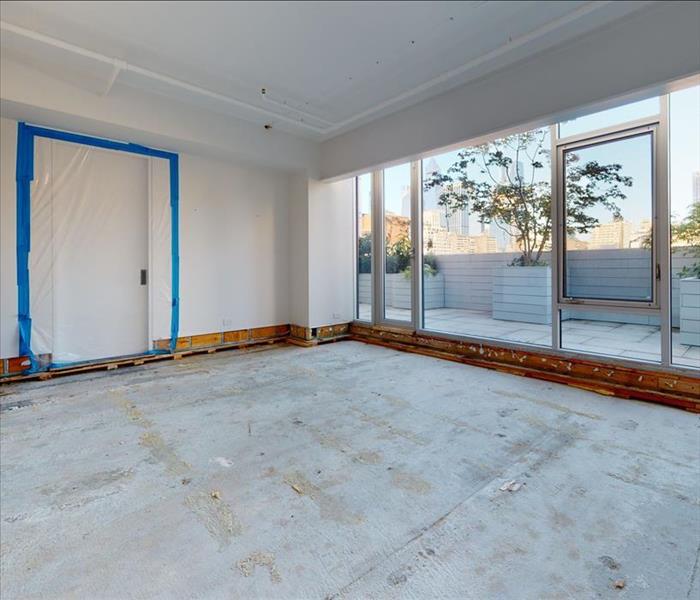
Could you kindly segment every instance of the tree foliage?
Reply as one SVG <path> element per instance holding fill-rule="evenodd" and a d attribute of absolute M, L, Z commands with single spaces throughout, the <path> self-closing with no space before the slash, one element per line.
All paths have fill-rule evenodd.
<path fill-rule="evenodd" d="M 461 209 L 477 215 L 481 223 L 494 225 L 510 236 L 514 236 L 522 254 L 514 263 L 526 266 L 541 264 L 541 256 L 551 240 L 551 186 L 549 182 L 550 161 L 547 129 L 539 129 L 508 136 L 483 144 L 461 150 L 456 160 L 444 174 L 436 172 L 429 174 L 424 183 L 425 191 L 436 188 L 441 190 L 437 205 L 445 207 L 448 217 Z M 626 198 L 623 188 L 632 186 L 632 179 L 624 175 L 620 164 L 602 165 L 595 161 L 581 162 L 579 155 L 569 151 L 566 155 L 566 171 L 567 231 L 569 235 L 588 232 L 600 222 L 588 210 L 597 205 L 602 206 L 612 213 L 614 219 L 621 219 L 621 213 L 617 203 Z"/>
<path fill-rule="evenodd" d="M 412 253 L 412 246 L 408 236 L 403 235 L 392 244 L 387 239 L 386 273 L 390 274 L 397 273 L 404 273 L 410 276 L 410 268 Z M 358 273 L 371 273 L 372 269 L 372 240 L 370 232 L 359 237 L 358 242 Z M 436 257 L 431 254 L 426 254 L 423 259 L 424 265 L 424 272 L 429 275 L 434 275 L 438 273 L 438 267 Z"/>
<path fill-rule="evenodd" d="M 390 243 L 387 238 L 386 251 L 386 273 L 390 274 L 403 272 L 410 267 L 412 252 L 412 247 L 410 239 L 407 235 L 401 235 L 394 243 Z"/>
<path fill-rule="evenodd" d="M 371 263 L 372 245 L 371 234 L 366 233 L 358 238 L 358 273 L 371 273 L 372 267 Z"/>
<path fill-rule="evenodd" d="M 700 202 L 694 202 L 689 213 L 679 224 L 672 226 L 672 239 L 673 245 L 686 246 L 685 254 L 696 258 L 700 258 Z M 683 267 L 679 273 L 679 277 L 700 277 L 700 260 L 688 266 Z"/>

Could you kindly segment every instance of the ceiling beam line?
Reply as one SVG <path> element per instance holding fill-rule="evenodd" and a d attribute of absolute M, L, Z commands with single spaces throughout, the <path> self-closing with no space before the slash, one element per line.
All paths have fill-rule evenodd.
<path fill-rule="evenodd" d="M 283 121 L 301 128 L 313 131 L 318 134 L 327 133 L 329 129 L 317 126 L 249 103 L 230 96 L 224 95 L 190 83 L 136 65 L 130 64 L 122 60 L 104 55 L 22 27 L 0 20 L 0 31 L 7 31 L 28 39 L 112 66 L 113 70 L 110 76 L 110 81 L 102 95 L 109 93 L 120 72 L 127 71 L 139 74 L 147 78 L 165 83 L 184 90 L 228 104 L 249 110 L 265 116 L 270 119 Z"/>

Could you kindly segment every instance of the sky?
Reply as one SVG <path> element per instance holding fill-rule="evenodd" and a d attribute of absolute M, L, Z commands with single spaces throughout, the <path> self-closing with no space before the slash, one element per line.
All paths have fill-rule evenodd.
<path fill-rule="evenodd" d="M 670 173 L 671 211 L 676 220 L 688 214 L 692 199 L 692 177 L 694 171 L 700 171 L 700 85 L 670 94 Z M 583 158 L 594 158 L 602 163 L 618 162 L 623 165 L 625 174 L 631 176 L 634 182 L 632 188 L 625 188 L 627 199 L 620 203 L 625 219 L 636 222 L 650 217 L 650 163 L 647 150 L 649 146 L 641 138 L 590 148 L 581 152 Z M 656 113 L 660 104 L 657 97 L 593 114 L 560 124 L 561 135 L 572 135 L 630 121 Z M 403 164 L 384 170 L 385 210 L 402 215 L 402 191 L 410 183 L 410 164 Z M 457 150 L 425 159 L 424 166 L 434 159 L 444 173 L 457 158 Z M 363 185 L 369 193 L 369 176 L 360 181 L 360 200 L 363 195 Z M 478 231 L 477 220 L 473 216 L 470 220 L 470 230 Z M 609 213 L 605 211 L 596 215 L 609 221 Z M 546 165 L 541 177 L 549 178 L 549 166 Z M 424 210 L 436 207 L 425 205 Z"/>

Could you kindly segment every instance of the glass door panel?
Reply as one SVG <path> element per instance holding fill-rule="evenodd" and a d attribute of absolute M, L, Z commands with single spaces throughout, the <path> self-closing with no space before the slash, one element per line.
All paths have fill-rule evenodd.
<path fill-rule="evenodd" d="M 365 174 L 356 177 L 356 203 L 357 213 L 356 217 L 357 265 L 356 300 L 356 319 L 369 322 L 372 318 L 372 249 L 373 245 L 372 232 L 372 174 Z"/>
<path fill-rule="evenodd" d="M 653 303 L 655 299 L 654 223 L 653 128 L 646 128 L 642 131 L 631 135 L 602 138 L 565 146 L 562 155 L 564 207 L 564 230 L 561 234 L 563 253 L 562 294 L 565 301 L 596 303 Z"/>
<path fill-rule="evenodd" d="M 407 163 L 383 170 L 384 261 L 384 319 L 390 321 L 412 322 L 412 277 L 411 270 L 413 254 L 411 235 L 411 164 Z"/>

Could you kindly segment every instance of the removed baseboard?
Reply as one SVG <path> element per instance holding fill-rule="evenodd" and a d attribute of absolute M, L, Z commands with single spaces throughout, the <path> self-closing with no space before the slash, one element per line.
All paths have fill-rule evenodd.
<path fill-rule="evenodd" d="M 295 345 L 305 347 L 309 347 L 324 343 L 339 341 L 349 338 L 350 323 L 316 327 L 306 327 L 290 324 L 290 334 L 288 342 Z"/>
<path fill-rule="evenodd" d="M 445 338 L 438 335 L 419 334 L 399 329 L 346 323 L 312 328 L 294 325 L 277 325 L 198 335 L 178 338 L 175 352 L 152 355 L 144 355 L 109 361 L 95 362 L 28 374 L 17 373 L 16 369 L 26 369 L 26 357 L 2 359 L 3 373 L 0 383 L 39 379 L 105 369 L 109 370 L 163 360 L 178 360 L 191 355 L 288 343 L 304 347 L 350 339 L 505 372 L 564 384 L 602 394 L 663 404 L 700 413 L 700 377 L 659 370 L 614 365 L 594 359 L 570 358 L 536 350 L 516 350 L 483 343 Z M 155 340 L 155 348 L 169 349 L 170 340 Z M 9 364 L 15 371 L 7 371 Z"/>
<path fill-rule="evenodd" d="M 642 367 L 624 367 L 592 359 L 569 358 L 535 350 L 517 350 L 481 343 L 455 340 L 435 335 L 418 334 L 414 332 L 352 324 L 350 328 L 351 339 L 360 341 L 501 371 L 560 383 L 608 395 L 658 403 L 685 409 L 694 412 L 700 412 L 700 378 L 666 371 L 646 369 Z"/>
<path fill-rule="evenodd" d="M 111 370 L 124 367 L 142 365 L 146 363 L 167 360 L 178 360 L 191 355 L 231 350 L 244 350 L 258 346 L 279 344 L 288 341 L 290 326 L 285 324 L 190 336 L 178 337 L 175 352 L 165 352 L 161 354 L 147 354 L 100 361 L 94 361 L 27 374 L 21 372 L 29 366 L 28 357 L 18 357 L 4 360 L 4 362 L 10 361 L 19 371 L 4 371 L 0 380 L 0 384 L 31 380 L 42 380 L 55 377 L 100 370 Z M 154 349 L 165 350 L 170 349 L 170 339 L 154 340 Z"/>

